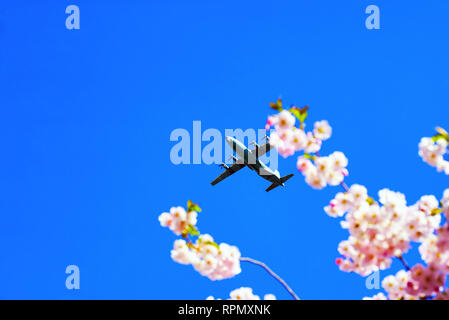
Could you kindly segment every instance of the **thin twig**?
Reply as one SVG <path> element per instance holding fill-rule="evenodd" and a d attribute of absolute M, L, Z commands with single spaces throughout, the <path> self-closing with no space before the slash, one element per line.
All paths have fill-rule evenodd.
<path fill-rule="evenodd" d="M 294 292 L 286 283 L 286 282 L 275 273 L 266 265 L 262 262 L 246 257 L 242 257 L 241 256 L 240 261 L 247 262 L 257 265 L 263 268 L 264 269 L 284 287 L 295 300 L 300 300 L 299 298 Z"/>
<path fill-rule="evenodd" d="M 345 192 L 349 192 L 349 189 L 345 182 L 341 182 L 340 185 L 344 188 Z"/>
<path fill-rule="evenodd" d="M 410 269 L 410 268 L 407 263 L 402 256 L 398 256 L 397 258 L 401 261 L 407 271 L 411 270 Z"/>

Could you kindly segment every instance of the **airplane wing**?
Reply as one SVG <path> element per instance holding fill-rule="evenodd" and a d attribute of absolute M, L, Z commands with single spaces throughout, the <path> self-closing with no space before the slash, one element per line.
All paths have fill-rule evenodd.
<path fill-rule="evenodd" d="M 238 171 L 244 167 L 245 167 L 245 164 L 237 163 L 235 163 L 227 169 L 221 174 L 213 181 L 210 183 L 213 185 L 215 185 L 231 175 Z"/>
<path fill-rule="evenodd" d="M 251 150 L 251 153 L 257 156 L 255 157 L 257 158 L 264 155 L 265 154 L 270 151 L 271 147 L 270 143 L 268 142 Z"/>
<path fill-rule="evenodd" d="M 272 183 L 266 190 L 266 192 L 268 192 L 275 188 L 279 186 L 280 185 L 276 183 Z"/>

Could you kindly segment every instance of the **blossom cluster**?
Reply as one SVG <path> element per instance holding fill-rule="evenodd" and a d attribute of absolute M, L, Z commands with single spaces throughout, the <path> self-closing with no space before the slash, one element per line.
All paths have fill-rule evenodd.
<path fill-rule="evenodd" d="M 246 287 L 241 287 L 230 292 L 230 299 L 227 300 L 261 300 L 259 296 L 254 294 L 252 288 Z M 272 294 L 267 294 L 264 296 L 264 300 L 276 300 L 276 297 Z M 221 299 L 216 299 L 212 296 L 208 296 L 207 300 L 219 300 Z"/>
<path fill-rule="evenodd" d="M 201 210 L 197 205 L 189 201 L 187 211 L 181 207 L 174 207 L 170 209 L 170 212 L 162 213 L 159 218 L 161 226 L 168 227 L 177 235 L 182 235 L 182 239 L 176 240 L 171 251 L 171 258 L 176 262 L 187 265 L 192 265 L 196 271 L 212 280 L 219 280 L 233 277 L 241 272 L 240 263 L 240 252 L 237 247 L 222 243 L 218 245 L 210 235 L 206 234 L 201 235 L 196 228 L 197 218 L 197 211 Z M 197 236 L 196 241 L 192 243 L 191 236 Z"/>
<path fill-rule="evenodd" d="M 270 145 L 277 149 L 278 153 L 284 157 L 292 156 L 298 151 L 303 151 L 304 155 L 297 158 L 297 169 L 304 175 L 306 182 L 312 187 L 316 189 L 321 189 L 329 185 L 334 186 L 340 184 L 348 174 L 347 166 L 348 160 L 342 152 L 335 152 L 328 156 L 320 156 L 319 152 L 322 146 L 322 142 L 330 138 L 332 134 L 332 128 L 326 120 L 318 121 L 314 123 L 313 130 L 306 132 L 304 122 L 307 116 L 307 107 L 300 109 L 293 106 L 288 110 L 282 108 L 282 102 L 280 99 L 275 103 L 271 104 L 272 108 L 278 110 L 278 114 L 268 117 L 266 128 L 267 131 L 274 127 L 270 134 Z M 298 118 L 300 126 L 296 128 L 296 119 Z"/>
<path fill-rule="evenodd" d="M 190 264 L 202 275 L 207 277 L 211 280 L 220 280 L 233 277 L 241 272 L 240 263 L 240 252 L 237 247 L 222 243 L 218 245 L 213 242 L 213 238 L 209 235 L 205 234 L 200 236 L 194 244 L 188 244 L 184 239 L 179 239 L 175 241 L 173 250 L 171 252 L 171 256 L 174 261 L 183 264 Z"/>
<path fill-rule="evenodd" d="M 307 153 L 316 153 L 321 149 L 322 141 L 329 139 L 332 133 L 332 129 L 326 120 L 319 121 L 314 124 L 314 130 L 306 133 L 303 128 L 298 128 L 295 126 L 296 118 L 290 111 L 282 110 L 279 114 L 269 117 L 267 121 L 267 128 L 274 126 L 275 130 L 272 131 L 270 135 L 270 144 L 276 148 L 283 157 L 287 157 L 292 155 L 297 151 L 303 151 Z"/>
<path fill-rule="evenodd" d="M 346 167 L 348 163 L 348 160 L 342 152 L 337 151 L 326 157 L 317 157 L 315 156 L 310 159 L 304 156 L 297 157 L 297 168 L 305 177 L 305 182 L 315 189 L 322 189 L 328 185 L 335 186 L 341 184 L 348 173 Z"/>
<path fill-rule="evenodd" d="M 379 191 L 379 204 L 370 198 L 365 187 L 360 185 L 354 185 L 346 192 L 337 194 L 333 200 L 324 209 L 327 214 L 333 217 L 341 217 L 347 212 L 345 220 L 341 222 L 342 227 L 348 230 L 350 234 L 349 238 L 339 244 L 338 251 L 343 257 L 336 261 L 342 271 L 355 272 L 363 276 L 379 270 L 384 270 L 390 266 L 393 257 L 400 257 L 409 249 L 411 241 L 421 242 L 431 237 L 434 231 L 439 227 L 441 219 L 439 212 L 439 204 L 435 196 L 423 196 L 415 205 L 407 206 L 405 195 L 385 189 Z"/>
<path fill-rule="evenodd" d="M 388 276 L 383 280 L 382 285 L 391 300 L 412 300 L 433 298 L 442 299 L 445 295 L 444 286 L 446 279 L 446 275 L 439 270 L 435 265 L 431 264 L 425 267 L 421 264 L 417 264 L 408 271 L 401 270 L 395 275 Z"/>
<path fill-rule="evenodd" d="M 445 224 L 438 229 L 437 234 L 433 234 L 423 242 L 419 248 L 419 251 L 424 261 L 429 264 L 432 264 L 447 274 L 449 274 L 449 225 Z"/>
<path fill-rule="evenodd" d="M 448 152 L 447 149 L 449 142 L 449 136 L 446 131 L 440 128 L 437 128 L 438 134 L 433 137 L 426 137 L 422 138 L 419 144 L 419 154 L 423 161 L 427 163 L 432 166 L 436 167 L 438 172 L 443 172 L 447 175 L 449 175 L 449 161 L 444 159 L 444 155 Z"/>
<path fill-rule="evenodd" d="M 172 207 L 169 212 L 162 213 L 159 217 L 159 221 L 162 226 L 167 227 L 177 235 L 181 235 L 186 230 L 189 225 L 196 226 L 197 220 L 197 211 L 190 211 L 186 212 L 185 208 L 177 206 L 179 207 Z"/>
<path fill-rule="evenodd" d="M 417 203 L 408 206 L 404 194 L 386 189 L 380 190 L 378 203 L 368 195 L 367 188 L 357 184 L 348 189 L 343 181 L 348 174 L 347 168 L 348 160 L 342 152 L 335 152 L 327 157 L 320 156 L 319 152 L 323 141 L 330 138 L 332 130 L 327 121 L 315 122 L 313 130 L 308 132 L 304 130 L 308 107 L 300 109 L 293 106 L 287 111 L 282 108 L 282 100 L 270 104 L 273 109 L 278 110 L 279 114 L 269 117 L 266 126 L 267 131 L 273 126 L 270 142 L 283 157 L 292 156 L 297 151 L 304 151 L 304 155 L 297 158 L 297 168 L 305 177 L 306 182 L 313 188 L 321 189 L 329 185 L 342 185 L 346 192 L 338 193 L 325 209 L 326 213 L 333 217 L 346 217 L 340 224 L 351 233 L 349 238 L 339 244 L 338 252 L 343 256 L 336 261 L 342 271 L 358 273 L 363 276 L 389 267 L 394 256 L 402 260 L 408 271 L 403 270 L 394 276 L 387 277 L 382 283 L 389 297 L 381 293 L 367 299 L 381 300 L 386 299 L 448 299 L 449 292 L 443 288 L 449 270 L 449 224 L 440 227 L 442 212 L 449 221 L 449 189 L 445 191 L 440 203 L 433 195 L 422 196 Z M 449 135 L 443 128 L 437 128 L 438 134 L 430 138 L 423 138 L 419 145 L 419 154 L 425 162 L 436 167 L 439 172 L 449 173 L 449 161 L 444 159 L 449 141 Z M 402 257 L 409 249 L 412 242 L 421 242 L 420 253 L 427 266 L 418 264 L 409 269 Z M 299 129 L 295 125 L 296 117 L 300 123 Z"/>

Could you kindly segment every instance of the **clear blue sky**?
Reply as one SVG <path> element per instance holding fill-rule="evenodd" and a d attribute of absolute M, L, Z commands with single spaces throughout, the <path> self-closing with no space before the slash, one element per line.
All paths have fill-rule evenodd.
<path fill-rule="evenodd" d="M 410 204 L 424 194 L 440 195 L 448 185 L 448 178 L 422 162 L 417 153 L 419 138 L 433 134 L 434 126 L 449 127 L 449 3 L 444 0 L 420 1 L 176 1 L 79 1 L 2 1 L 0 5 L 0 169 L 0 298 L 35 298 L 76 299 L 80 298 L 203 299 L 210 295 L 226 298 L 231 290 L 241 286 L 251 286 L 257 294 L 273 293 L 280 298 L 290 298 L 276 282 L 255 266 L 242 265 L 243 273 L 230 280 L 212 282 L 189 267 L 174 263 L 169 256 L 175 236 L 159 225 L 157 218 L 160 213 L 191 198 L 203 208 L 197 227 L 217 240 L 239 246 L 243 255 L 264 261 L 281 275 L 303 299 L 357 299 L 377 292 L 365 289 L 365 278 L 339 271 L 335 263 L 338 243 L 348 237 L 337 221 L 327 216 L 322 209 L 340 188 L 336 187 L 313 191 L 297 173 L 285 187 L 266 194 L 267 183 L 247 169 L 213 188 L 209 183 L 220 171 L 216 165 L 174 166 L 170 161 L 170 132 L 177 127 L 191 130 L 193 120 L 201 120 L 204 128 L 262 128 L 270 111 L 268 103 L 281 96 L 287 104 L 311 105 L 309 121 L 328 119 L 335 135 L 325 143 L 321 153 L 343 150 L 350 160 L 348 183 L 364 183 L 374 197 L 384 186 L 405 193 Z M 65 268 L 74 263 L 81 269 L 81 290 L 72 292 L 65 288 Z M 365 29 L 365 7 L 371 3 L 381 7 L 381 30 Z M 65 6 L 74 3 L 81 9 L 81 30 L 65 29 Z M 296 172 L 294 157 L 279 162 L 280 173 Z M 399 269 L 398 261 L 391 270 L 380 272 L 383 277 Z M 416 249 L 407 256 L 411 263 L 417 261 Z"/>

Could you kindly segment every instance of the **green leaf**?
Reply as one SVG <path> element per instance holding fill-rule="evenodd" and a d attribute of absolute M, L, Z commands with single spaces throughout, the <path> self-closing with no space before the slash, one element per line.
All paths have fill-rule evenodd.
<path fill-rule="evenodd" d="M 289 109 L 289 113 L 290 111 L 295 117 L 299 119 L 301 115 L 300 112 L 299 108 L 295 107 L 293 107 Z"/>
<path fill-rule="evenodd" d="M 301 107 L 300 112 L 301 116 L 299 120 L 300 120 L 301 123 L 303 123 L 308 115 L 308 112 L 309 106 L 306 106 L 302 108 Z"/>
<path fill-rule="evenodd" d="M 440 127 L 437 127 L 436 130 L 438 133 L 438 134 L 432 137 L 433 141 L 435 142 L 440 139 L 444 139 L 449 142 L 449 136 L 448 132 L 444 129 Z"/>
<path fill-rule="evenodd" d="M 190 212 L 192 211 L 201 212 L 201 208 L 196 204 L 195 204 L 190 200 L 188 200 L 187 207 L 188 210 L 186 211 Z"/>
<path fill-rule="evenodd" d="M 433 209 L 432 209 L 430 213 L 432 217 L 433 216 L 434 216 L 443 212 L 443 209 L 439 208 L 435 208 Z"/>
<path fill-rule="evenodd" d="M 443 135 L 439 134 L 435 135 L 432 137 L 433 142 L 436 142 L 441 139 L 446 139 Z"/>
<path fill-rule="evenodd" d="M 192 211 L 201 212 L 201 209 L 198 205 L 194 204 L 190 209 L 189 211 Z"/>
<path fill-rule="evenodd" d="M 307 104 L 305 107 L 304 105 L 304 107 L 300 109 L 301 113 L 306 113 L 308 111 L 309 107 Z"/>
<path fill-rule="evenodd" d="M 206 241 L 205 240 L 204 245 L 211 245 L 217 248 L 218 249 L 219 249 L 219 245 L 216 243 L 212 241 Z"/>
<path fill-rule="evenodd" d="M 299 119 L 300 123 L 304 123 L 305 120 L 308 114 L 307 112 L 303 113 L 302 113 L 298 119 Z"/>
<path fill-rule="evenodd" d="M 193 225 L 189 224 L 186 229 L 185 231 L 189 234 L 193 236 L 198 236 L 200 233 L 199 232 Z"/>
<path fill-rule="evenodd" d="M 315 160 L 316 158 L 316 157 L 307 153 L 304 153 L 304 158 L 311 160 Z"/>
<path fill-rule="evenodd" d="M 270 107 L 275 110 L 280 111 L 282 111 L 283 110 L 282 105 L 282 100 L 279 98 L 275 103 L 271 102 L 270 103 Z"/>
<path fill-rule="evenodd" d="M 374 199 L 370 197 L 366 197 L 368 198 L 366 200 L 369 205 L 374 205 L 376 203 Z"/>
<path fill-rule="evenodd" d="M 301 125 L 305 120 L 308 114 L 307 111 L 309 107 L 307 106 L 300 108 L 293 106 L 288 110 L 300 121 Z"/>

